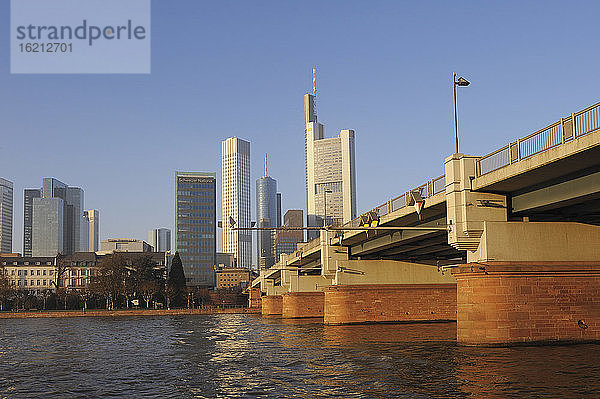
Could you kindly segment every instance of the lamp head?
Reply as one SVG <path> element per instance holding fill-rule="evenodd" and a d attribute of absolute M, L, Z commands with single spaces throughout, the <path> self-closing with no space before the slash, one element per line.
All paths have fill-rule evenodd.
<path fill-rule="evenodd" d="M 459 86 L 465 87 L 471 84 L 470 83 L 470 82 L 463 78 L 464 77 L 459 77 L 458 81 L 455 82 L 455 84 Z"/>

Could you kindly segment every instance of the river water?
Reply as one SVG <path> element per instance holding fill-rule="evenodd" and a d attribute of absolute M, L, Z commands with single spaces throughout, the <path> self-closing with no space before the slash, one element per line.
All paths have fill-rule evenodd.
<path fill-rule="evenodd" d="M 124 397 L 189 398 L 261 397 L 276 398 L 460 398 L 464 397 L 483 398 L 533 397 L 554 398 L 600 397 L 600 345 L 580 345 L 502 348 L 474 348 L 457 346 L 455 341 L 456 327 L 455 323 L 325 326 L 314 320 L 291 321 L 263 318 L 253 315 L 213 315 L 164 317 L 31 319 L 0 319 L 0 398 Z"/>

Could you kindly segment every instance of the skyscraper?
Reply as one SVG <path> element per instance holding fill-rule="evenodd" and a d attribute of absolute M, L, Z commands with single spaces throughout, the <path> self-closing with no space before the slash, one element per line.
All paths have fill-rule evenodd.
<path fill-rule="evenodd" d="M 175 227 L 175 249 L 179 254 L 182 262 L 187 284 L 197 286 L 214 286 L 214 269 L 216 253 L 216 174 L 199 172 L 176 172 L 175 181 L 176 208 Z"/>
<path fill-rule="evenodd" d="M 282 225 L 282 195 L 281 193 L 277 193 L 277 208 L 276 210 L 277 222 L 276 226 L 279 227 Z"/>
<path fill-rule="evenodd" d="M 356 217 L 355 139 L 354 130 L 341 130 L 338 137 L 325 139 L 324 134 L 324 126 L 317 121 L 317 117 L 315 104 L 316 84 L 313 70 L 313 94 L 305 94 L 304 99 L 305 132 L 306 189 L 307 207 L 307 227 L 317 227 L 327 224 L 340 225 Z M 318 231 L 308 231 L 308 239 L 318 237 Z"/>
<path fill-rule="evenodd" d="M 148 243 L 153 246 L 155 252 L 165 252 L 171 250 L 171 230 L 164 228 L 156 228 L 148 232 Z"/>
<path fill-rule="evenodd" d="M 84 212 L 88 215 L 87 216 L 89 222 L 88 245 L 89 251 L 94 252 L 98 251 L 100 247 L 99 244 L 99 210 L 88 210 Z"/>
<path fill-rule="evenodd" d="M 250 231 L 238 230 L 232 230 L 229 224 L 230 217 L 235 221 L 235 227 L 250 227 L 251 223 L 250 198 L 250 143 L 236 137 L 226 139 L 222 143 L 222 209 L 223 231 L 222 241 L 223 245 L 222 252 L 234 254 L 238 267 L 250 268 L 252 260 L 252 235 Z"/>
<path fill-rule="evenodd" d="M 262 228 L 278 227 L 278 204 L 277 181 L 267 175 L 266 153 L 265 155 L 265 175 L 256 181 L 257 227 Z M 260 269 L 269 268 L 275 263 L 274 243 L 273 241 L 275 232 L 271 230 L 258 230 L 257 253 L 258 265 Z"/>
<path fill-rule="evenodd" d="M 44 178 L 41 190 L 29 189 L 25 190 L 24 209 L 24 251 L 26 255 L 30 247 L 33 256 L 54 256 L 59 252 L 65 256 L 81 250 L 81 227 L 83 219 L 83 213 L 84 193 L 82 189 L 77 187 L 71 187 L 54 178 Z M 31 237 L 31 245 L 28 241 L 28 232 Z M 56 209 L 59 205 L 63 206 L 61 210 Z M 56 232 L 52 229 L 61 229 Z"/>
<path fill-rule="evenodd" d="M 33 207 L 32 256 L 39 257 L 55 256 L 59 253 L 64 254 L 64 241 L 65 237 L 64 232 L 64 220 L 65 222 L 64 212 L 65 206 L 62 198 L 55 197 L 53 198 L 33 198 Z"/>
<path fill-rule="evenodd" d="M 7 253 L 12 252 L 12 240 L 13 218 L 13 183 L 0 177 L 0 252 Z"/>
<path fill-rule="evenodd" d="M 32 257 L 32 243 L 33 221 L 33 199 L 41 197 L 41 189 L 24 189 L 24 220 L 23 243 L 23 256 L 28 257 Z"/>
<path fill-rule="evenodd" d="M 83 211 L 81 218 L 80 233 L 80 246 L 78 251 L 83 252 L 90 252 L 89 242 L 90 222 L 89 217 L 87 211 Z"/>
<path fill-rule="evenodd" d="M 297 250 L 297 243 L 304 241 L 303 240 L 304 234 L 302 230 L 281 230 L 276 232 L 274 241 L 275 253 L 275 262 L 278 262 L 281 254 L 290 254 Z M 283 226 L 288 227 L 303 227 L 303 210 L 289 210 L 284 214 Z"/>

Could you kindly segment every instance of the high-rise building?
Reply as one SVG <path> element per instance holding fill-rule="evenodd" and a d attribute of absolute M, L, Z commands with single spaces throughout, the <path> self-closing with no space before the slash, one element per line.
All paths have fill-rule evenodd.
<path fill-rule="evenodd" d="M 148 243 L 142 240 L 135 239 L 129 238 L 115 238 L 113 239 L 107 239 L 101 241 L 101 247 L 99 253 L 104 254 L 116 252 L 153 252 L 153 247 Z"/>
<path fill-rule="evenodd" d="M 59 252 L 65 256 L 81 250 L 81 227 L 83 219 L 83 213 L 84 193 L 82 189 L 77 187 L 71 187 L 54 178 L 44 178 L 41 190 L 25 189 L 24 214 L 24 251 L 26 255 L 30 247 L 33 256 L 54 256 Z M 58 203 L 62 205 L 62 210 L 57 210 Z M 28 241 L 28 233 L 31 237 L 31 245 Z M 49 229 L 60 229 L 60 231 L 54 231 Z M 60 222 L 56 219 L 60 215 Z M 58 198 L 62 201 L 54 201 Z"/>
<path fill-rule="evenodd" d="M 87 216 L 89 222 L 88 243 L 89 241 L 88 247 L 90 252 L 95 252 L 99 250 L 99 210 L 88 210 L 84 212 Z"/>
<path fill-rule="evenodd" d="M 148 232 L 148 243 L 154 247 L 154 252 L 166 252 L 171 250 L 171 230 L 164 228 L 156 228 Z"/>
<path fill-rule="evenodd" d="M 232 254 L 217 252 L 216 255 L 216 267 L 217 269 L 230 268 L 234 266 L 234 258 L 233 254 Z"/>
<path fill-rule="evenodd" d="M 80 250 L 81 246 L 81 222 L 84 209 L 84 193 L 82 189 L 77 187 L 66 187 L 66 218 L 67 228 L 65 231 L 65 254 L 71 254 Z"/>
<path fill-rule="evenodd" d="M 81 218 L 80 239 L 80 245 L 79 252 L 90 252 L 89 242 L 90 222 L 89 217 L 87 211 L 83 211 Z"/>
<path fill-rule="evenodd" d="M 199 172 L 176 172 L 175 181 L 176 206 L 175 229 L 175 249 L 179 254 L 182 262 L 187 284 L 197 286 L 214 286 L 214 269 L 216 253 L 216 174 Z"/>
<path fill-rule="evenodd" d="M 318 227 L 327 224 L 340 225 L 351 220 L 356 217 L 356 188 L 355 165 L 355 134 L 353 130 L 341 130 L 337 138 L 324 138 L 324 126 L 317 121 L 315 101 L 316 89 L 316 83 L 313 87 L 313 94 L 305 94 L 304 99 L 305 132 L 306 189 L 307 207 L 307 227 Z M 308 239 L 318 237 L 318 231 L 308 231 Z M 313 83 L 315 83 L 314 72 L 313 74 Z"/>
<path fill-rule="evenodd" d="M 58 197 L 49 198 L 33 198 L 33 205 L 32 256 L 37 257 L 42 257 L 55 256 L 60 253 L 64 255 L 64 224 L 65 220 L 64 213 L 65 207 L 63 199 Z"/>
<path fill-rule="evenodd" d="M 24 189 L 24 221 L 23 244 L 23 256 L 28 257 L 32 257 L 32 245 L 33 223 L 33 199 L 41 197 L 41 189 Z"/>
<path fill-rule="evenodd" d="M 275 235 L 275 240 L 274 244 L 276 257 L 275 261 L 278 262 L 281 254 L 290 254 L 296 251 L 298 243 L 303 241 L 304 234 L 302 230 L 279 230 Z M 288 227 L 296 227 L 300 228 L 303 227 L 303 210 L 289 210 L 284 214 L 283 226 Z"/>
<path fill-rule="evenodd" d="M 234 254 L 238 267 L 250 268 L 252 260 L 252 236 L 251 231 L 243 230 L 233 230 L 230 225 L 230 217 L 235 223 L 235 227 L 251 227 L 250 194 L 250 143 L 236 137 L 226 139 L 222 143 L 222 218 L 223 222 L 222 243 L 222 252 Z"/>
<path fill-rule="evenodd" d="M 12 241 L 13 219 L 13 183 L 0 177 L 0 252 L 5 253 L 12 253 Z"/>
<path fill-rule="evenodd" d="M 277 181 L 267 175 L 266 158 L 265 154 L 265 176 L 256 180 L 256 187 L 257 227 L 262 228 L 269 228 L 278 227 L 278 204 Z M 274 230 L 258 230 L 257 235 L 257 253 L 258 265 L 260 269 L 269 268 L 275 263 L 274 242 Z"/>
<path fill-rule="evenodd" d="M 291 209 L 286 212 L 284 216 L 284 226 L 289 227 L 303 227 L 303 210 L 297 210 Z M 299 236 L 299 241 L 302 241 L 303 235 L 303 230 L 299 230 L 294 232 Z"/>
<path fill-rule="evenodd" d="M 277 222 L 276 226 L 279 227 L 282 225 L 282 195 L 281 193 L 277 193 L 277 207 L 276 212 Z"/>

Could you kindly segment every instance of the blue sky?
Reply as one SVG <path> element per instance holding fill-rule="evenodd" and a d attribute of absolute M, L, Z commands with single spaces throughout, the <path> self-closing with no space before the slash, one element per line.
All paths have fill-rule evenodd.
<path fill-rule="evenodd" d="M 461 152 L 480 156 L 600 100 L 600 82 L 597 19 L 599 2 L 507 1 L 486 2 L 316 1 L 152 1 L 152 73 L 148 75 L 11 75 L 9 69 L 9 1 L 0 2 L 4 40 L 0 40 L 0 149 L 2 156 L 0 176 L 15 182 L 14 251 L 22 251 L 23 188 L 39 187 L 43 176 L 51 176 L 84 189 L 86 209 L 100 209 L 101 237 L 131 237 L 145 239 L 149 228 L 174 226 L 174 170 L 213 171 L 220 175 L 220 141 L 234 135 L 251 141 L 252 183 L 262 175 L 264 153 L 268 152 L 270 175 L 277 179 L 285 210 L 305 207 L 302 96 L 312 88 L 311 66 L 318 67 L 318 110 L 328 138 L 347 128 L 356 130 L 356 157 L 358 208 L 362 212 L 443 173 L 443 159 L 453 152 L 453 132 L 451 76 L 453 70 L 473 82 L 459 93 Z"/>

